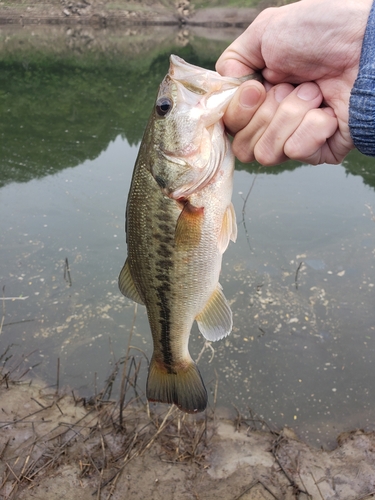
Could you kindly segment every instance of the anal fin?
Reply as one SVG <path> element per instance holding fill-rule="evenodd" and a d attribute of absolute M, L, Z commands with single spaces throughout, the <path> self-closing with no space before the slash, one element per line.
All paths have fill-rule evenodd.
<path fill-rule="evenodd" d="M 203 311 L 195 318 L 197 322 L 200 331 L 205 338 L 210 341 L 216 341 L 226 336 L 231 332 L 233 324 L 232 317 L 232 312 L 228 303 L 223 293 L 219 282 L 216 289 L 212 294 Z"/>
<path fill-rule="evenodd" d="M 127 259 L 120 273 L 118 281 L 120 291 L 123 295 L 136 302 L 142 305 L 145 305 L 139 294 L 137 290 L 130 272 L 129 266 L 128 259 Z"/>

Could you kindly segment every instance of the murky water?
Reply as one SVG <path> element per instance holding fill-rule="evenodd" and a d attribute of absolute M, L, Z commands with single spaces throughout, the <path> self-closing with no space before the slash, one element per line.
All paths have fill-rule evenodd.
<path fill-rule="evenodd" d="M 1 114 L 0 191 L 1 250 L 0 281 L 4 296 L 0 340 L 0 354 L 10 345 L 13 356 L 26 355 L 34 374 L 54 385 L 58 357 L 60 361 L 60 382 L 87 396 L 93 393 L 95 384 L 100 388 L 117 360 L 125 354 L 134 314 L 134 304 L 122 297 L 117 287 L 117 277 L 126 256 L 124 215 L 127 193 L 139 143 L 159 83 L 168 68 L 168 54 L 174 52 L 196 64 L 212 68 L 217 57 L 233 36 L 233 32 L 221 43 L 165 28 L 156 35 L 135 30 L 131 33 L 92 32 L 85 30 L 16 32 L 0 29 L 1 70 L 0 75 Z M 217 389 L 216 405 L 237 409 L 246 415 L 250 408 L 275 426 L 289 425 L 312 444 L 330 446 L 339 432 L 358 427 L 374 430 L 375 324 L 375 161 L 353 152 L 344 165 L 311 167 L 292 163 L 268 170 L 255 165 L 237 165 L 233 198 L 239 225 L 238 241 L 225 253 L 221 281 L 234 313 L 234 333 L 201 353 L 199 364 L 210 393 L 211 406 Z M 152 348 L 145 309 L 139 306 L 131 343 L 136 360 L 150 356 Z M 191 352 L 197 359 L 205 344 L 195 327 L 191 337 Z M 142 363 L 138 381 L 141 390 L 146 384 L 146 361 Z"/>

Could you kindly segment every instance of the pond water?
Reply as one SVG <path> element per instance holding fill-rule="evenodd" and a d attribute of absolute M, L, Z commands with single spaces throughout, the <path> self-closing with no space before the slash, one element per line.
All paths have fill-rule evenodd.
<path fill-rule="evenodd" d="M 1 113 L 0 194 L 1 248 L 0 281 L 3 297 L 0 355 L 10 346 L 9 354 L 26 357 L 33 374 L 54 385 L 58 360 L 60 364 L 60 383 L 87 397 L 104 384 L 116 361 L 125 355 L 134 315 L 134 304 L 122 296 L 117 287 L 117 278 L 126 256 L 124 213 L 129 185 L 138 147 L 158 86 L 168 67 L 168 55 L 174 53 L 197 65 L 213 68 L 216 59 L 236 33 L 220 33 L 221 39 L 171 28 L 151 31 L 114 32 L 33 28 L 29 30 L 0 29 L 1 70 L 0 75 Z M 210 406 L 236 408 L 247 416 L 250 408 L 276 428 L 287 424 L 312 445 L 332 447 L 339 432 L 356 428 L 374 429 L 375 379 L 375 161 L 353 152 L 342 165 L 306 166 L 293 162 L 267 170 L 256 164 L 236 164 L 233 199 L 239 226 L 238 241 L 230 246 L 224 257 L 221 282 L 234 314 L 234 330 L 229 337 L 203 350 L 204 342 L 194 326 L 190 346 L 193 357 L 200 356 L 199 365 L 210 394 Z M 134 359 L 143 360 L 138 377 L 139 391 L 146 387 L 146 357 L 151 357 L 152 347 L 145 309 L 139 306 L 131 341 Z"/>

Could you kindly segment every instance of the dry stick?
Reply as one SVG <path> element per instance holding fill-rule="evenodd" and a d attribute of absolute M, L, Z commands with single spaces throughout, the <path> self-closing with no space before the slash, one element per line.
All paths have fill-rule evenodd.
<path fill-rule="evenodd" d="M 140 454 L 140 450 L 137 450 L 130 458 L 130 452 L 133 446 L 139 435 L 140 434 L 136 432 L 134 435 L 133 439 L 128 448 L 128 451 L 123 461 L 124 462 L 120 469 L 110 478 L 102 484 L 102 489 L 114 480 L 117 482 L 118 477 L 120 476 L 123 471 L 125 467 L 132 459 L 136 457 Z M 96 489 L 92 494 L 93 495 L 97 494 L 98 489 L 97 491 Z"/>
<path fill-rule="evenodd" d="M 4 425 L 0 425 L 0 429 L 10 424 L 14 425 L 34 415 L 52 407 L 54 404 L 53 402 L 52 404 L 46 407 L 31 413 L 25 416 L 14 421 L 12 421 L 0 422 L 0 423 Z"/>
<path fill-rule="evenodd" d="M 20 480 L 16 474 L 8 463 L 7 461 L 6 464 L 6 465 L 9 469 L 16 479 L 16 480 L 19 484 Z"/>
<path fill-rule="evenodd" d="M 61 446 L 61 450 L 60 451 L 57 455 L 53 457 L 42 466 L 31 474 L 28 479 L 30 478 L 30 479 L 37 475 L 38 473 L 56 460 L 64 453 L 65 453 L 65 447 L 67 447 L 71 440 L 72 441 L 76 436 L 77 432 L 76 432 Z M 85 415 L 79 419 L 76 423 L 69 426 L 70 429 L 78 424 L 94 411 L 94 408 L 91 410 Z M 37 442 L 40 438 L 37 438 L 33 444 Z M 56 428 L 49 432 L 51 432 L 57 428 L 58 427 L 54 427 Z M 64 433 L 67 432 L 66 430 Z"/>
<path fill-rule="evenodd" d="M 297 291 L 298 289 L 298 274 L 303 263 L 303 261 L 301 261 L 298 266 L 295 274 L 295 287 Z"/>
<path fill-rule="evenodd" d="M 72 282 L 71 278 L 69 265 L 67 256 L 65 259 L 64 272 L 64 280 L 69 283 L 70 288 L 72 286 Z"/>
<path fill-rule="evenodd" d="M 112 484 L 108 494 L 106 500 L 110 500 L 110 499 L 113 494 L 116 487 L 117 482 L 119 477 L 120 477 L 120 473 L 117 473 L 115 477 Z"/>
<path fill-rule="evenodd" d="M 18 485 L 19 483 L 16 481 L 15 480 L 10 491 L 8 494 L 8 495 L 7 499 L 10 500 L 12 497 L 14 491 Z"/>
<path fill-rule="evenodd" d="M 46 409 L 46 407 L 35 399 L 34 397 L 31 397 L 31 401 L 32 400 L 38 404 L 41 408 Z"/>
<path fill-rule="evenodd" d="M 101 492 L 101 488 L 103 473 L 103 467 L 101 471 L 99 471 L 89 452 L 87 451 L 88 456 L 90 461 L 100 477 L 99 482 L 98 488 L 96 492 L 97 492 L 97 500 L 100 500 Z"/>
<path fill-rule="evenodd" d="M 159 434 L 161 433 L 165 426 L 168 418 L 173 412 L 177 411 L 177 409 L 173 404 L 169 409 L 162 422 L 154 436 L 151 439 L 141 452 L 140 454 L 143 455 L 143 454 L 153 443 L 156 439 Z"/>
<path fill-rule="evenodd" d="M 256 174 L 253 179 L 252 183 L 248 192 L 244 200 L 243 208 L 242 209 L 242 219 L 241 223 L 242 223 L 244 227 L 247 240 L 250 250 L 251 250 L 250 238 L 249 237 L 245 220 L 246 210 L 246 206 L 247 202 L 255 183 L 257 176 L 257 174 Z"/>
<path fill-rule="evenodd" d="M 23 356 L 22 357 L 19 363 L 9 371 L 9 375 L 10 375 L 16 371 L 22 364 L 25 360 L 33 354 L 38 351 L 38 349 L 34 349 L 34 350 L 28 353 L 27 355 Z M 18 381 L 25 375 L 29 369 L 22 375 L 22 377 L 18 377 Z M 32 368 L 33 368 L 41 363 L 37 363 L 36 365 L 32 366 Z"/>
<path fill-rule="evenodd" d="M 324 498 L 319 487 L 317 482 L 316 481 L 314 476 L 312 472 L 310 470 L 310 474 L 312 477 L 316 487 L 317 487 L 319 494 L 322 500 L 324 500 Z"/>
<path fill-rule="evenodd" d="M 40 365 L 42 363 L 40 362 L 39 362 L 35 364 L 30 367 L 27 368 L 18 378 L 18 382 L 28 373 L 36 367 Z M 31 385 L 31 384 L 32 383 L 28 384 Z"/>
<path fill-rule="evenodd" d="M 10 471 L 9 471 L 3 475 L 5 476 L 3 480 L 3 481 L 0 485 L 0 492 L 1 490 L 7 482 L 10 475 Z"/>
<path fill-rule="evenodd" d="M 4 301 L 8 301 L 25 300 L 29 298 L 29 296 L 21 296 L 17 297 L 2 297 L 0 300 Z M 4 290 L 4 287 L 3 288 Z"/>
<path fill-rule="evenodd" d="M 30 322 L 34 322 L 35 321 L 35 317 L 34 319 L 25 319 L 17 321 L 6 323 L 3 324 L 3 328 L 4 327 L 10 326 L 22 323 Z M 0 332 L 1 334 L 1 330 L 0 328 Z"/>
<path fill-rule="evenodd" d="M 299 493 L 303 493 L 307 495 L 307 496 L 311 498 L 311 496 L 308 491 L 302 490 L 298 485 L 289 475 L 286 471 L 284 467 L 281 463 L 277 455 L 277 453 L 276 449 L 272 449 L 272 453 L 275 459 L 281 470 L 289 482 L 291 487 L 297 491 Z"/>
<path fill-rule="evenodd" d="M 5 453 L 6 449 L 8 446 L 10 441 L 10 437 L 9 437 L 0 453 L 0 461 L 1 461 Z"/>
<path fill-rule="evenodd" d="M 234 500 L 238 500 L 251 490 L 252 488 L 258 484 L 259 484 L 259 481 L 257 480 L 255 481 L 241 493 L 234 498 Z"/>
<path fill-rule="evenodd" d="M 57 361 L 57 375 L 56 386 L 56 390 L 55 394 L 58 395 L 59 391 L 60 373 L 60 359 L 58 356 Z"/>
<path fill-rule="evenodd" d="M 371 492 L 366 494 L 366 495 L 360 497 L 354 500 L 366 500 L 368 497 L 373 496 L 375 495 L 375 490 Z"/>
<path fill-rule="evenodd" d="M 4 296 L 5 290 L 5 284 L 2 289 L 3 296 L 2 299 L 3 300 L 2 305 L 2 317 L 0 327 L 0 335 L 2 332 L 2 330 L 5 318 L 5 300 Z"/>
<path fill-rule="evenodd" d="M 215 352 L 214 348 L 212 346 L 210 341 L 205 341 L 203 346 L 195 362 L 197 364 L 198 364 L 204 352 L 207 348 L 211 349 L 211 357 L 209 361 L 210 364 L 212 362 L 214 358 Z"/>
<path fill-rule="evenodd" d="M 137 313 L 137 302 L 134 306 L 134 311 L 132 323 L 129 335 L 127 348 L 124 361 L 121 384 L 120 389 L 120 399 L 119 420 L 120 428 L 123 428 L 123 407 L 125 398 L 126 376 L 126 370 L 127 364 L 130 348 L 130 344 L 134 329 Z"/>

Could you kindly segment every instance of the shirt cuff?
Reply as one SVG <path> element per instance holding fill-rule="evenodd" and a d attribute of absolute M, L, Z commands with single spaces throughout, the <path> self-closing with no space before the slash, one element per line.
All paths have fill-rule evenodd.
<path fill-rule="evenodd" d="M 374 1 L 370 12 L 363 42 L 359 67 L 359 72 L 351 92 L 349 107 L 349 128 L 352 139 L 356 148 L 364 154 L 370 156 L 375 156 L 375 1 Z"/>

